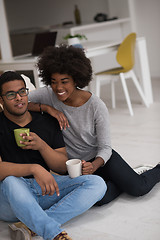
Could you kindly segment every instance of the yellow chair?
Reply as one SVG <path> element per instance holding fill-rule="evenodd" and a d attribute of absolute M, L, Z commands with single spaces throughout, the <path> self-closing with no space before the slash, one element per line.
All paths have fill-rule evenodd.
<path fill-rule="evenodd" d="M 120 45 L 117 52 L 116 59 L 117 61 L 120 65 L 120 67 L 115 68 L 102 72 L 95 74 L 96 80 L 96 92 L 95 94 L 100 97 L 100 86 L 107 83 L 107 82 L 111 83 L 112 108 L 113 107 L 114 109 L 116 105 L 115 102 L 115 86 L 114 84 L 116 80 L 117 82 L 117 76 L 121 81 L 122 85 L 127 103 L 129 110 L 131 116 L 133 116 L 133 111 L 125 79 L 131 78 L 133 81 L 137 89 L 140 96 L 146 107 L 149 107 L 141 87 L 133 70 L 133 69 L 135 62 L 135 51 L 136 33 L 131 33 L 126 37 Z"/>

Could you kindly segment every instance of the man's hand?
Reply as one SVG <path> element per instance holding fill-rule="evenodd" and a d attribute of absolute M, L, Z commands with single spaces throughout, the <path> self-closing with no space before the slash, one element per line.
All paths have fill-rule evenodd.
<path fill-rule="evenodd" d="M 25 145 L 25 146 L 21 148 L 24 149 L 29 149 L 36 150 L 40 151 L 42 149 L 44 142 L 36 133 L 30 132 L 29 136 L 28 136 L 24 133 L 25 134 L 20 134 L 23 138 L 24 140 L 28 140 L 28 142 L 26 141 L 21 141 L 19 142 Z"/>
<path fill-rule="evenodd" d="M 40 165 L 36 165 L 34 168 L 33 173 L 33 175 L 35 179 L 40 186 L 42 191 L 42 195 L 44 196 L 45 195 L 50 195 L 50 196 L 54 194 L 55 192 L 55 190 L 58 197 L 60 194 L 58 185 L 51 173 L 49 172 L 41 166 Z"/>
<path fill-rule="evenodd" d="M 30 131 L 30 135 L 28 136 L 25 134 L 21 134 L 22 137 L 23 135 L 24 140 L 29 140 L 27 141 L 21 141 L 19 142 L 23 144 L 26 145 L 22 147 L 22 149 L 27 150 L 32 149 L 30 150 L 35 150 L 39 151 L 39 152 L 49 168 L 50 169 L 56 172 L 61 173 L 65 173 L 66 171 L 66 161 L 68 160 L 66 151 L 65 147 L 54 149 L 50 146 L 42 139 L 35 133 L 31 132 Z"/>

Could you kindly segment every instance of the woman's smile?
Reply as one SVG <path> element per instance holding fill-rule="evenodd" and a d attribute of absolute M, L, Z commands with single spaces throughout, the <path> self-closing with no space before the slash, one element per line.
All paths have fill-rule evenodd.
<path fill-rule="evenodd" d="M 57 94 L 61 96 L 65 94 L 67 92 L 64 91 L 62 92 L 57 92 Z"/>
<path fill-rule="evenodd" d="M 67 74 L 63 74 L 55 73 L 51 75 L 51 85 L 52 89 L 57 96 L 57 98 L 61 101 L 65 102 L 67 104 L 68 100 L 70 102 L 74 93 L 76 90 L 76 88 L 72 77 Z"/>

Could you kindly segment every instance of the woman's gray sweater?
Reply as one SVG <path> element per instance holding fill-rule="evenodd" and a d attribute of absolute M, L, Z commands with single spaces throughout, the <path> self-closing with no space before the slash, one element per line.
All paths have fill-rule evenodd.
<path fill-rule="evenodd" d="M 73 158 L 77 158 L 82 159 L 86 161 L 98 156 L 102 158 L 105 162 L 110 158 L 112 150 L 111 147 L 110 134 L 109 117 L 108 110 L 106 106 L 102 100 L 93 94 L 91 96 L 89 100 L 83 105 L 79 107 L 74 107 L 66 105 L 62 102 L 58 100 L 51 87 L 46 86 L 33 91 L 31 91 L 29 95 L 29 101 L 37 103 L 40 103 L 49 105 L 64 113 L 68 120 L 70 127 L 63 131 L 62 129 L 67 151 L 69 159 Z"/>

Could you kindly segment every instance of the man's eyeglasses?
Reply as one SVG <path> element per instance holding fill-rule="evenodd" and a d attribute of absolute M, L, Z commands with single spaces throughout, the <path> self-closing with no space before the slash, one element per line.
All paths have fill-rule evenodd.
<path fill-rule="evenodd" d="M 27 88 L 24 88 L 20 89 L 20 90 L 16 92 L 14 91 L 10 91 L 3 95 L 1 96 L 7 96 L 5 97 L 9 100 L 12 100 L 16 98 L 17 94 L 18 94 L 22 97 L 27 96 L 29 93 L 29 89 Z"/>

